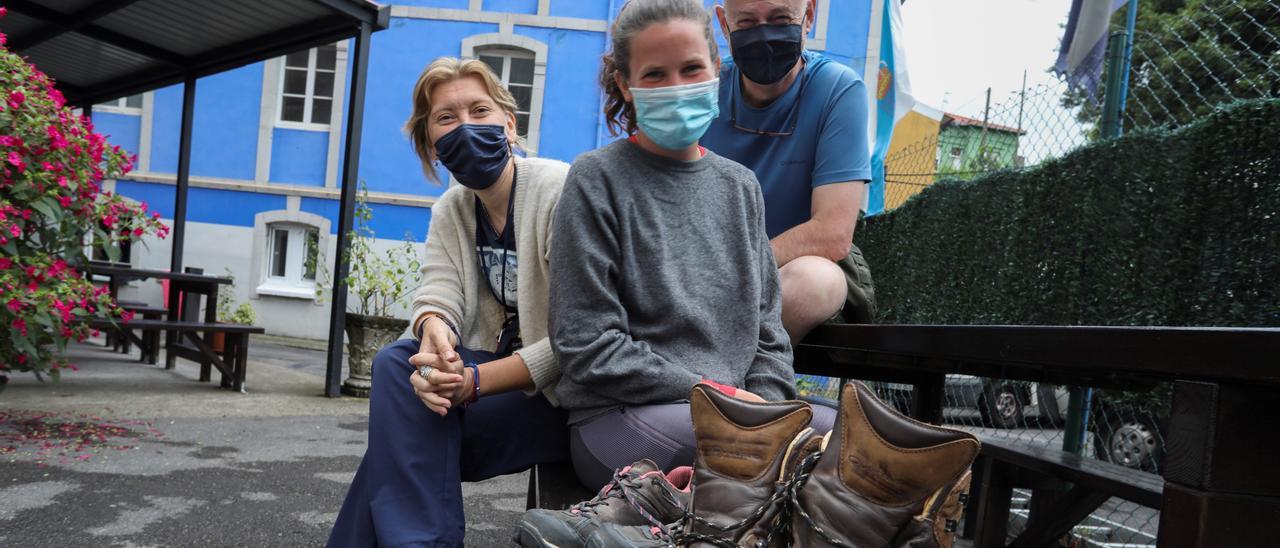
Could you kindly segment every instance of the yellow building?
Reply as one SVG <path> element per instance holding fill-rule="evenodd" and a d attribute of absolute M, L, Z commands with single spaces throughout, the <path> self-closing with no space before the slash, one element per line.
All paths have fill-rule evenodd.
<path fill-rule="evenodd" d="M 885 210 L 891 210 L 902 204 L 908 198 L 934 182 L 937 163 L 938 139 L 943 111 L 918 102 L 895 126 L 890 145 L 885 157 Z"/>

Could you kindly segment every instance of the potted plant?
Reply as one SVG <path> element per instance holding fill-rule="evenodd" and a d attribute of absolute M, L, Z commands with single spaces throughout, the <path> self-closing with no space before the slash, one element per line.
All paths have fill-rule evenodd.
<path fill-rule="evenodd" d="M 383 250 L 375 249 L 375 233 L 370 227 L 372 212 L 368 205 L 368 190 L 362 180 L 357 197 L 354 228 L 348 233 L 349 246 L 343 252 L 350 272 L 345 280 L 348 293 L 345 320 L 345 330 L 347 341 L 349 375 L 341 389 L 343 394 L 358 397 L 369 397 L 372 380 L 372 359 L 382 347 L 397 339 L 409 326 L 408 320 L 393 316 L 392 308 L 417 287 L 420 263 L 414 243 L 408 233 L 400 244 Z M 329 270 L 320 265 L 321 283 L 317 284 L 317 297 L 323 299 L 325 290 L 332 290 L 333 280 Z"/>
<path fill-rule="evenodd" d="M 220 288 L 218 294 L 216 306 L 218 321 L 224 323 L 246 325 L 253 325 L 256 320 L 256 313 L 250 302 L 243 302 L 236 306 L 234 302 L 234 276 L 229 269 L 224 269 L 225 277 L 230 278 L 232 283 Z M 225 347 L 225 332 L 214 332 L 210 333 L 209 344 L 215 352 L 222 353 Z"/>

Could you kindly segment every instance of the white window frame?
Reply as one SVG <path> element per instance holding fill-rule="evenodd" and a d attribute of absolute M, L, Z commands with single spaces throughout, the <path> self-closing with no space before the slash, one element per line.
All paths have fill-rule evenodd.
<path fill-rule="evenodd" d="M 461 57 L 477 59 L 480 53 L 495 54 L 504 50 L 515 50 L 527 55 L 531 54 L 534 61 L 533 85 L 529 110 L 528 134 L 524 136 L 527 152 L 530 156 L 536 156 L 539 149 L 543 99 L 545 91 L 548 54 L 548 48 L 545 43 L 529 37 L 506 32 L 473 35 L 464 39 L 461 45 Z M 510 64 L 504 64 L 504 68 Z"/>
<path fill-rule="evenodd" d="M 528 60 L 536 65 L 535 55 L 532 51 L 502 46 L 485 46 L 476 50 L 475 54 L 477 59 L 483 56 L 499 58 L 503 60 L 501 75 L 498 74 L 501 84 L 510 91 L 512 84 L 511 79 L 512 59 L 519 59 Z M 527 83 L 515 83 L 516 86 L 529 88 L 530 101 L 529 110 L 521 111 L 518 104 L 516 115 L 524 114 L 529 117 L 529 126 L 521 137 L 527 138 L 528 133 L 532 127 L 532 102 L 533 80 L 535 76 L 531 74 L 531 80 Z"/>
<path fill-rule="evenodd" d="M 949 153 L 950 167 L 953 169 L 958 169 L 962 168 L 963 162 L 963 147 L 953 147 Z"/>
<path fill-rule="evenodd" d="M 120 97 L 105 103 L 96 104 L 92 107 L 94 112 L 101 112 L 117 114 L 134 115 L 142 115 L 146 106 L 147 101 L 146 93 L 134 94 L 139 97 L 141 105 L 137 107 L 131 107 L 127 106 L 127 100 L 129 96 Z"/>
<path fill-rule="evenodd" d="M 325 262 L 328 252 L 330 221 L 317 215 L 296 211 L 269 211 L 255 215 L 254 238 L 254 250 L 251 267 L 254 280 L 253 298 L 265 295 L 311 300 L 316 300 L 317 280 L 307 280 L 303 278 L 305 255 L 305 236 L 308 231 L 315 231 L 317 235 L 317 279 Z M 272 275 L 273 249 L 276 230 L 289 230 L 289 254 L 286 258 L 286 271 L 283 277 Z"/>
<path fill-rule="evenodd" d="M 305 93 L 301 96 L 304 100 L 303 112 L 305 118 L 310 119 L 313 114 L 313 100 L 318 99 L 325 99 L 331 101 L 331 107 L 338 100 L 336 90 L 339 85 L 338 78 L 338 65 L 335 58 L 334 77 L 334 88 L 327 97 L 316 94 L 314 88 L 317 72 L 332 72 L 328 69 L 317 69 L 318 48 L 312 48 L 307 51 L 308 59 L 306 73 Z M 289 69 L 287 55 L 280 58 L 279 79 L 280 85 L 276 100 L 277 114 L 274 126 L 282 128 L 316 131 L 329 131 L 333 121 L 332 109 L 330 117 L 330 123 L 316 123 L 308 121 L 300 122 L 283 119 L 283 105 L 285 97 L 300 97 L 296 94 L 285 94 L 285 83 Z M 292 67 L 294 71 L 300 67 Z"/>

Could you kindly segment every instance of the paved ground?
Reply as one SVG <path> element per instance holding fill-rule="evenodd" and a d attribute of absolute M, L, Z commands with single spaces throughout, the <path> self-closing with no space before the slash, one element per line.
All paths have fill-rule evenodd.
<path fill-rule="evenodd" d="M 217 389 L 215 383 L 199 383 L 197 367 L 181 360 L 174 371 L 144 364 L 96 345 L 74 345 L 67 353 L 81 368 L 56 383 L 41 383 L 29 376 L 12 377 L 0 397 L 0 546 L 322 546 L 366 444 L 367 400 L 322 398 L 323 352 L 297 348 L 255 338 L 250 354 L 246 395 Z M 510 528 L 523 509 L 526 477 L 522 474 L 464 486 L 469 546 L 507 546 Z"/>

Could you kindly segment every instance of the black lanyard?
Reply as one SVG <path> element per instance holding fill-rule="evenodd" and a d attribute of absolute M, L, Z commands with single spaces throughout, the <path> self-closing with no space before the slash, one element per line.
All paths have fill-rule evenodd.
<path fill-rule="evenodd" d="M 491 281 L 490 272 L 481 246 L 477 243 L 476 247 L 477 259 L 485 273 L 486 283 L 496 300 L 503 306 L 504 310 L 509 311 L 514 307 L 506 299 L 506 273 L 509 247 L 504 240 L 508 231 L 514 230 L 514 203 L 516 188 L 516 169 L 513 165 L 513 178 L 509 198 L 505 224 L 503 233 L 499 234 L 494 228 L 484 207 L 477 195 L 475 199 L 476 209 L 479 214 L 480 220 L 484 223 L 484 227 L 477 226 L 477 230 L 487 230 L 497 236 L 497 241 L 502 243 L 503 251 L 500 290 L 495 290 Z"/>

